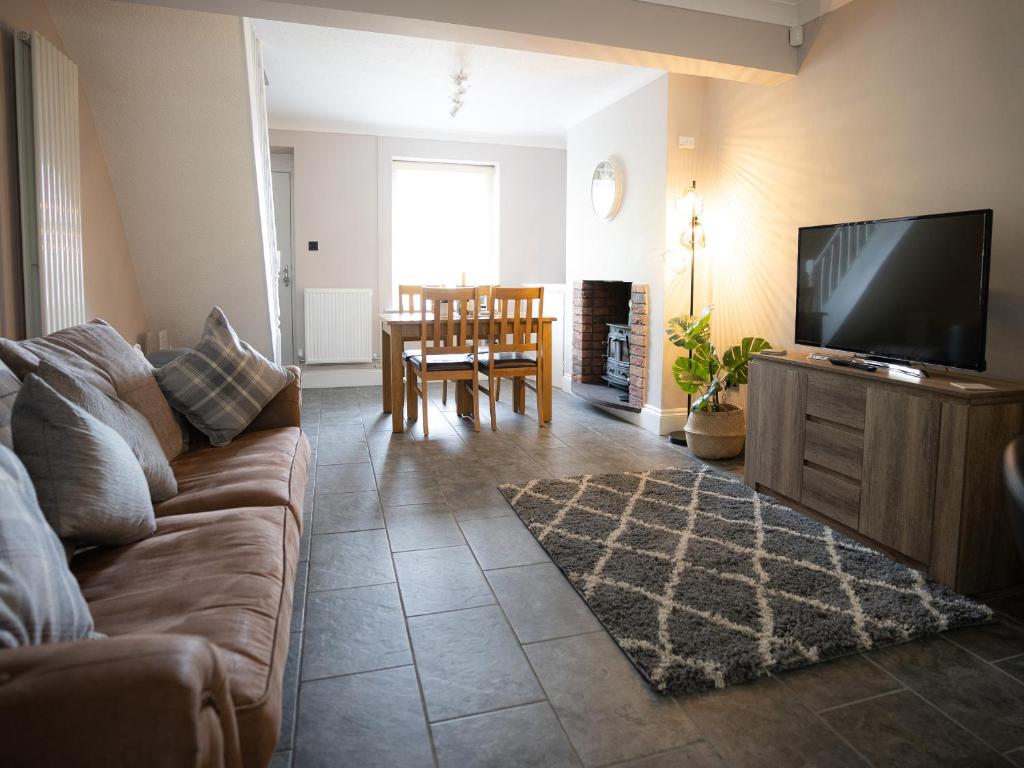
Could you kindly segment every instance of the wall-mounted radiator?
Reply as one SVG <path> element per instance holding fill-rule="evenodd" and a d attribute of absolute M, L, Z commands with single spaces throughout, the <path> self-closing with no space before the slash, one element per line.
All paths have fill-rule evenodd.
<path fill-rule="evenodd" d="M 21 204 L 22 253 L 25 290 L 26 331 L 30 338 L 84 322 L 85 311 L 83 268 L 80 171 L 78 70 L 74 63 L 37 32 L 18 34 L 15 45 L 16 104 Z"/>
<path fill-rule="evenodd" d="M 305 318 L 305 364 L 351 363 L 372 363 L 372 336 L 373 321 L 371 289 L 308 289 L 304 289 Z"/>

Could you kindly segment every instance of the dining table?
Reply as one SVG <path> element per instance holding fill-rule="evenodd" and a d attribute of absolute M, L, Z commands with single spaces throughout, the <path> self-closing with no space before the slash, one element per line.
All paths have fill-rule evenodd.
<path fill-rule="evenodd" d="M 404 365 L 403 356 L 407 342 L 420 341 L 423 317 L 421 312 L 405 312 L 394 310 L 380 313 L 381 333 L 382 395 L 382 411 L 392 415 L 392 430 L 395 434 L 404 432 L 404 408 L 405 388 L 403 384 Z M 538 362 L 538 375 L 541 380 L 542 389 L 541 406 L 544 422 L 550 422 L 552 410 L 552 374 L 551 370 L 552 324 L 557 318 L 544 316 L 540 318 L 533 318 L 531 331 L 540 335 L 541 352 Z M 478 318 L 480 338 L 488 338 L 493 324 L 497 333 L 497 321 L 486 312 L 481 312 Z M 465 394 L 465 387 L 459 387 L 457 391 L 458 413 L 467 416 L 472 416 L 472 399 Z M 521 413 L 525 405 L 525 382 L 516 379 L 513 394 L 514 409 Z M 426 318 L 428 322 L 433 322 L 433 316 L 428 311 Z"/>

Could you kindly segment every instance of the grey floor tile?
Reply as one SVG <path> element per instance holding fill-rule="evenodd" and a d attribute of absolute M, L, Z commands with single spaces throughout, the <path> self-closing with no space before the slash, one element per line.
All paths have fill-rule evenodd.
<path fill-rule="evenodd" d="M 371 490 L 363 492 L 318 494 L 315 498 L 313 510 L 313 532 L 317 534 L 384 528 L 384 521 L 377 493 Z"/>
<path fill-rule="evenodd" d="M 382 504 L 386 507 L 414 504 L 437 503 L 442 503 L 446 501 L 445 497 L 432 473 L 416 472 L 382 476 L 379 482 L 378 487 Z"/>
<path fill-rule="evenodd" d="M 1014 750 L 1006 753 L 1005 756 L 1010 763 L 1015 766 L 1024 766 L 1024 748 Z"/>
<path fill-rule="evenodd" d="M 987 601 L 990 606 L 1001 613 L 1005 614 L 1020 623 L 1024 624 L 1024 590 L 1013 592 L 992 600 Z"/>
<path fill-rule="evenodd" d="M 317 466 L 340 464 L 365 463 L 370 462 L 370 455 L 365 442 L 359 441 L 344 442 L 327 439 L 321 435 L 318 445 L 317 456 Z"/>
<path fill-rule="evenodd" d="M 328 493 L 338 493 L 368 491 L 375 491 L 377 487 L 372 467 L 368 462 L 358 464 L 345 464 L 320 466 L 317 470 L 315 491 L 317 495 Z"/>
<path fill-rule="evenodd" d="M 291 768 L 292 762 L 292 751 L 280 751 L 273 753 L 269 767 L 270 768 Z"/>
<path fill-rule="evenodd" d="M 290 636 L 286 666 L 282 686 L 281 713 L 281 721 L 277 746 L 278 750 L 292 750 L 294 736 L 296 707 L 299 685 L 299 671 L 301 654 L 302 638 L 302 633 L 293 632 Z"/>
<path fill-rule="evenodd" d="M 997 667 L 1007 673 L 1024 683 L 1024 655 L 1002 661 L 996 664 Z"/>
<path fill-rule="evenodd" d="M 312 537 L 308 583 L 308 591 L 318 591 L 393 582 L 395 577 L 385 531 L 381 530 L 316 535 Z"/>
<path fill-rule="evenodd" d="M 726 764 L 710 745 L 705 742 L 700 741 L 679 749 L 653 755 L 624 763 L 617 764 L 616 768 L 727 768 Z"/>
<path fill-rule="evenodd" d="M 459 483 L 442 483 L 441 488 L 457 520 L 467 520 L 511 516 L 516 514 L 497 487 L 497 482 L 492 479 L 485 482 L 462 483 L 462 475 Z"/>
<path fill-rule="evenodd" d="M 811 711 L 798 702 L 778 679 L 768 678 L 746 685 L 739 685 L 722 690 L 681 699 L 681 705 L 704 737 L 728 765 L 801 766 L 863 766 L 863 761 Z"/>
<path fill-rule="evenodd" d="M 857 704 L 841 707 L 822 714 L 826 721 L 834 728 L 862 755 L 875 765 L 928 768 L 939 765 L 994 766 L 1006 765 L 999 753 L 962 728 L 910 691 L 901 691 Z"/>
<path fill-rule="evenodd" d="M 655 695 L 606 633 L 594 633 L 528 645 L 525 649 L 544 689 L 578 754 L 588 766 L 627 760 L 685 745 L 698 739 L 698 731 L 676 700 Z"/>
<path fill-rule="evenodd" d="M 291 629 L 292 632 L 301 632 L 303 628 L 308 574 L 308 560 L 306 561 L 301 561 L 297 564 L 295 585 L 293 599 Z"/>
<path fill-rule="evenodd" d="M 1024 654 L 1024 626 L 1012 621 L 1005 620 L 985 625 L 957 630 L 946 633 L 945 637 L 958 645 L 988 661 L 994 661 Z"/>
<path fill-rule="evenodd" d="M 447 504 L 424 504 L 394 507 L 384 510 L 390 544 L 393 552 L 454 546 L 464 544 L 465 540 Z"/>
<path fill-rule="evenodd" d="M 407 616 L 481 606 L 494 603 L 494 597 L 470 550 L 465 545 L 447 548 L 395 553 L 394 557 L 398 578 Z"/>
<path fill-rule="evenodd" d="M 517 766 L 521 768 L 564 768 L 581 765 L 547 701 L 510 709 L 439 723 L 432 726 L 439 764 L 443 768 L 490 768 L 494 766 Z"/>
<path fill-rule="evenodd" d="M 460 523 L 464 535 L 484 570 L 550 562 L 550 558 L 517 516 L 465 521 Z"/>
<path fill-rule="evenodd" d="M 1024 685 L 940 636 L 872 652 L 869 658 L 945 713 L 1000 751 L 1007 751 L 1024 745 Z"/>
<path fill-rule="evenodd" d="M 898 681 L 860 655 L 855 655 L 793 671 L 779 674 L 779 679 L 792 693 L 795 697 L 809 709 L 816 712 L 892 691 L 901 687 Z"/>
<path fill-rule="evenodd" d="M 295 768 L 336 768 L 340 766 L 373 766 L 377 768 L 428 768 L 433 765 L 431 745 L 414 670 L 412 666 L 303 683 L 300 692 L 299 716 L 294 757 Z"/>
<path fill-rule="evenodd" d="M 435 721 L 459 717 L 541 700 L 545 696 L 501 611 L 496 605 L 478 608 L 414 617 L 408 622 L 429 719 Z"/>
<path fill-rule="evenodd" d="M 490 571 L 485 574 L 521 643 L 534 642 L 602 630 L 601 625 L 558 568 L 552 562 Z"/>
<path fill-rule="evenodd" d="M 304 640 L 302 671 L 303 681 L 410 664 L 412 657 L 398 590 L 395 584 L 379 585 L 310 593 L 307 606 L 307 623 Z"/>

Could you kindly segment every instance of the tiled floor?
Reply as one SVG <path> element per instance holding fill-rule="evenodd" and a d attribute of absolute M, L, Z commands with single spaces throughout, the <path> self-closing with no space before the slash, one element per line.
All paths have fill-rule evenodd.
<path fill-rule="evenodd" d="M 497 434 L 484 422 L 478 435 L 436 397 L 430 410 L 431 438 L 418 429 L 393 437 L 389 417 L 380 412 L 380 388 L 306 391 L 303 421 L 314 448 L 286 686 L 283 728 L 274 766 L 645 766 L 1024 765 L 1024 591 L 992 601 L 1002 622 L 858 656 L 702 696 L 674 699 L 654 696 L 495 489 L 499 482 L 676 465 L 691 459 L 665 441 L 557 391 L 551 426 L 538 430 L 531 393 L 525 418 L 500 405 Z"/>

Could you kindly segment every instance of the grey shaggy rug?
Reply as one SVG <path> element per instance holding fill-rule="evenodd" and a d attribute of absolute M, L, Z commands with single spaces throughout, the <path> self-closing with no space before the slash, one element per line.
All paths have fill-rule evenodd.
<path fill-rule="evenodd" d="M 501 492 L 648 682 L 659 692 L 678 694 L 719 688 L 861 651 L 992 619 L 988 607 L 952 592 L 919 574 L 709 467 L 688 468 L 529 481 L 526 485 L 503 484 Z"/>

